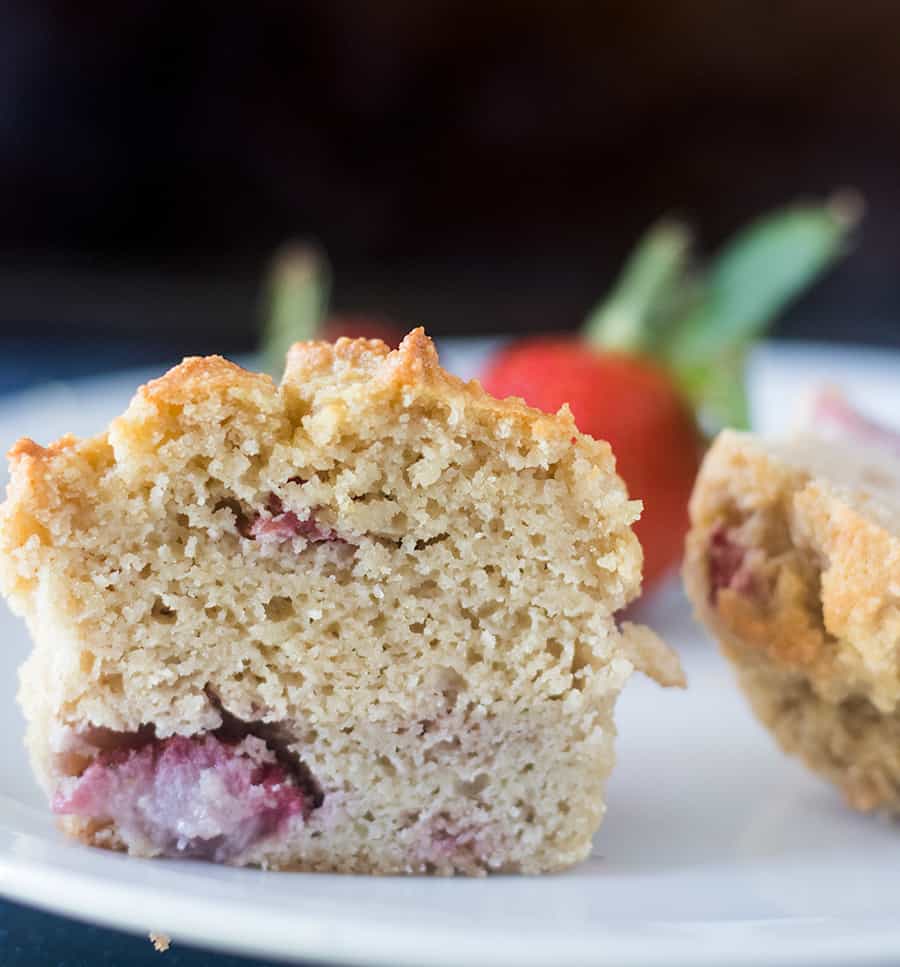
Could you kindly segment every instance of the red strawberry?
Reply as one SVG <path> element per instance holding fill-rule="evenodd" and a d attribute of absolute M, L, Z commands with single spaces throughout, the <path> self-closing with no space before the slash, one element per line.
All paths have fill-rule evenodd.
<path fill-rule="evenodd" d="M 701 440 L 691 411 L 667 374 L 658 365 L 644 358 L 615 353 L 603 353 L 576 339 L 529 339 L 504 349 L 492 360 L 482 378 L 485 388 L 496 397 L 519 396 L 531 405 L 551 413 L 568 402 L 580 431 L 611 443 L 619 471 L 628 486 L 630 494 L 644 501 L 644 511 L 635 529 L 645 551 L 645 586 L 650 586 L 679 563 L 688 523 L 687 505 L 701 454 Z"/>
<path fill-rule="evenodd" d="M 482 381 L 493 395 L 523 397 L 529 404 L 552 413 L 568 401 L 580 431 L 610 442 L 629 492 L 644 501 L 643 515 L 635 528 L 645 552 L 645 587 L 650 587 L 679 563 L 688 522 L 687 507 L 703 444 L 694 413 L 698 413 L 708 431 L 727 426 L 749 429 L 749 409 L 744 388 L 744 363 L 749 348 L 778 313 L 846 250 L 848 239 L 861 214 L 861 199 L 845 192 L 823 204 L 795 205 L 756 220 L 727 243 L 704 267 L 692 262 L 690 230 L 678 222 L 663 222 L 650 229 L 631 254 L 610 293 L 589 315 L 578 339 L 530 339 L 505 348 L 489 364 Z"/>

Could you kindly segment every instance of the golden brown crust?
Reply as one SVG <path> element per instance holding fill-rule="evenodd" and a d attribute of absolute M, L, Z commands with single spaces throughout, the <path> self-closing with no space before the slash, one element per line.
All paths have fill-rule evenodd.
<path fill-rule="evenodd" d="M 320 341 L 294 344 L 289 351 L 281 388 L 302 391 L 305 383 L 333 375 L 337 366 L 359 371 L 361 377 L 378 383 L 386 390 L 427 389 L 477 405 L 486 418 L 531 424 L 533 436 L 550 441 L 568 440 L 574 444 L 588 444 L 594 458 L 603 451 L 613 460 L 609 444 L 579 433 L 567 405 L 553 416 L 534 409 L 515 396 L 499 400 L 486 393 L 477 380 L 463 381 L 442 369 L 432 340 L 421 327 L 411 331 L 394 352 L 379 340 L 339 338 L 335 343 Z M 268 396 L 274 401 L 276 388 L 269 375 L 253 372 L 217 355 L 205 357 L 188 357 L 158 378 L 138 388 L 127 413 L 115 423 L 128 422 L 129 414 L 142 424 L 159 415 L 159 407 L 178 407 L 226 390 L 237 395 Z M 83 441 L 69 434 L 43 447 L 27 437 L 19 439 L 8 452 L 12 475 L 24 473 L 30 478 L 39 471 L 33 464 L 46 464 L 59 455 L 89 443 L 102 449 L 108 444 L 107 433 Z M 147 404 L 158 412 L 151 415 L 146 410 Z"/>
<path fill-rule="evenodd" d="M 14 461 L 25 458 L 41 458 L 45 452 L 45 449 L 30 438 L 25 437 L 18 440 L 8 451 L 7 456 L 10 461 Z"/>
<path fill-rule="evenodd" d="M 138 389 L 137 395 L 147 401 L 180 405 L 229 388 L 275 388 L 271 378 L 265 374 L 251 372 L 218 355 L 205 357 L 188 357 L 159 378 L 151 381 Z"/>
<path fill-rule="evenodd" d="M 36 480 L 44 471 L 45 467 L 57 458 L 78 447 L 83 442 L 69 433 L 44 447 L 29 438 L 20 438 L 10 449 L 7 454 L 10 466 L 11 479 Z"/>
<path fill-rule="evenodd" d="M 605 451 L 609 460 L 613 457 L 609 445 L 579 432 L 568 406 L 564 406 L 552 416 L 529 406 L 520 398 L 512 397 L 500 400 L 488 394 L 477 380 L 464 381 L 442 369 L 433 342 L 421 327 L 411 331 L 393 352 L 380 340 L 339 338 L 335 343 L 319 342 L 297 343 L 289 350 L 282 388 L 303 393 L 305 383 L 315 384 L 317 379 L 330 377 L 338 369 L 358 370 L 365 378 L 378 384 L 385 393 L 415 389 L 476 405 L 487 420 L 507 420 L 530 425 L 533 437 L 550 441 L 568 440 L 573 444 L 588 443 L 594 454 Z"/>
<path fill-rule="evenodd" d="M 486 393 L 476 379 L 466 383 L 442 369 L 434 344 L 421 327 L 411 331 L 393 352 L 380 340 L 339 338 L 335 343 L 321 342 L 296 343 L 288 352 L 286 372 L 278 388 L 268 375 L 252 372 L 220 356 L 188 357 L 157 379 L 139 387 L 125 413 L 111 423 L 110 430 L 82 441 L 69 433 L 43 447 L 27 437 L 17 441 L 9 451 L 10 481 L 0 514 L 6 521 L 7 539 L 0 547 L 8 552 L 16 544 L 8 542 L 11 531 L 20 537 L 36 529 L 29 510 L 47 506 L 51 498 L 43 482 L 60 460 L 76 455 L 99 471 L 113 461 L 116 443 L 126 442 L 133 455 L 143 449 L 150 460 L 153 453 L 182 423 L 185 410 L 213 396 L 228 396 L 228 403 L 241 402 L 270 421 L 273 438 L 283 429 L 282 394 L 288 398 L 288 414 L 292 414 L 291 397 L 316 398 L 340 370 L 343 379 L 358 379 L 371 397 L 375 386 L 388 397 L 405 393 L 474 408 L 486 424 L 508 424 L 547 444 L 568 443 L 603 471 L 615 471 L 615 461 L 609 444 L 579 433 L 567 405 L 553 416 L 530 407 L 514 396 L 500 401 Z M 634 500 L 635 518 L 640 514 L 640 501 Z M 642 554 L 635 538 L 634 547 L 638 555 Z"/>
<path fill-rule="evenodd" d="M 288 351 L 283 383 L 298 384 L 313 376 L 331 373 L 336 362 L 341 363 L 353 368 L 364 368 L 371 371 L 390 353 L 389 347 L 379 339 L 351 339 L 343 337 L 334 342 L 320 341 L 312 341 L 294 344 Z M 406 352 L 406 339 L 400 348 Z"/>

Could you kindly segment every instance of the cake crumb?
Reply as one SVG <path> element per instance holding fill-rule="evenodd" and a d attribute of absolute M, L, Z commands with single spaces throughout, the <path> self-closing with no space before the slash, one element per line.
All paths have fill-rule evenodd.
<path fill-rule="evenodd" d="M 149 938 L 155 950 L 160 953 L 168 952 L 171 942 L 171 938 L 164 933 L 150 932 L 149 934 Z"/>

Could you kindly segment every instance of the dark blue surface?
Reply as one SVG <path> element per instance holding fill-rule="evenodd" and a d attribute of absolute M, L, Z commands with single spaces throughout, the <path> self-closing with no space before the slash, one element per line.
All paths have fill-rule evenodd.
<path fill-rule="evenodd" d="M 47 340 L 22 337 L 0 338 L 0 396 L 53 380 L 78 379 L 126 368 L 165 363 L 184 354 L 160 343 L 131 340 L 99 341 L 74 338 Z"/>
<path fill-rule="evenodd" d="M 175 939 L 166 953 L 156 952 L 148 936 L 138 937 L 85 924 L 0 900 L 0 963 L 5 967 L 118 967 L 204 967 L 208 965 L 223 967 L 272 967 L 272 962 L 221 954 L 184 946 Z"/>
<path fill-rule="evenodd" d="M 0 899 L 0 966 L 12 967 L 142 967 L 268 967 L 272 962 L 226 955 L 185 947 L 175 938 L 168 952 L 156 953 L 147 936 L 139 937 L 83 924 Z M 0 396 L 54 379 L 78 379 L 125 367 L 156 364 L 171 356 L 164 346 L 133 342 L 55 342 L 51 344 L 26 339 L 0 340 Z"/>

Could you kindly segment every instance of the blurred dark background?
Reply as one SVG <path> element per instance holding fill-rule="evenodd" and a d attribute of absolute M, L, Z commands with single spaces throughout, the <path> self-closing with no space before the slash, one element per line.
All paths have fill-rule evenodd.
<path fill-rule="evenodd" d="M 36 0 L 0 6 L 0 349 L 26 360 L 34 340 L 116 353 L 117 358 L 250 349 L 256 343 L 259 280 L 272 250 L 288 236 L 312 236 L 324 242 L 337 268 L 336 308 L 378 311 L 444 335 L 574 327 L 605 287 L 639 232 L 664 211 L 688 216 L 709 247 L 761 210 L 847 185 L 861 189 L 869 207 L 857 251 L 781 322 L 779 335 L 900 345 L 900 262 L 897 252 L 900 145 L 900 4 L 894 2 L 681 0 L 677 3 L 417 2 L 413 0 L 309 3 L 61 2 Z"/>
<path fill-rule="evenodd" d="M 781 321 L 777 335 L 900 346 L 900 4 L 894 0 L 637 0 L 617 3 L 522 0 L 471 3 L 412 0 L 223 3 L 6 0 L 0 14 L 0 393 L 44 379 L 139 363 L 166 363 L 185 353 L 243 352 L 257 345 L 260 278 L 274 249 L 288 237 L 316 237 L 325 244 L 337 269 L 336 308 L 384 313 L 444 336 L 575 327 L 605 288 L 640 231 L 667 211 L 691 218 L 709 248 L 755 214 L 794 199 L 855 185 L 867 197 L 868 211 L 857 250 Z M 145 939 L 123 938 L 0 902 L 0 950 L 9 964 L 144 963 L 155 957 Z M 166 955 L 173 964 L 209 962 L 178 949 Z"/>

